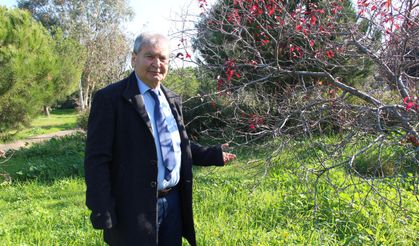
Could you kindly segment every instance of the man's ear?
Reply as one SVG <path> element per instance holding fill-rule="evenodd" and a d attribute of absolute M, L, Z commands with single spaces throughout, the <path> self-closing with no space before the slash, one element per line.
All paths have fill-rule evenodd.
<path fill-rule="evenodd" d="M 132 68 L 135 68 L 135 62 L 137 58 L 137 54 L 133 52 L 132 51 L 131 60 L 131 64 Z"/>

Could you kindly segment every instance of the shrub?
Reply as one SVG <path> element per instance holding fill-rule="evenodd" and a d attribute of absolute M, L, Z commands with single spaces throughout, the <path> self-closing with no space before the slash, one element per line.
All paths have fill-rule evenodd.
<path fill-rule="evenodd" d="M 20 181 L 35 179 L 39 181 L 49 182 L 58 179 L 66 177 L 80 176 L 84 175 L 83 161 L 84 157 L 85 135 L 84 133 L 76 133 L 76 134 L 52 139 L 42 143 L 35 144 L 29 148 L 17 151 L 4 168 L 9 174 L 13 180 L 22 180 Z"/>
<path fill-rule="evenodd" d="M 86 110 L 79 113 L 79 114 L 77 118 L 77 123 L 78 127 L 86 131 L 87 131 L 87 127 L 88 119 L 90 112 L 90 110 Z"/>

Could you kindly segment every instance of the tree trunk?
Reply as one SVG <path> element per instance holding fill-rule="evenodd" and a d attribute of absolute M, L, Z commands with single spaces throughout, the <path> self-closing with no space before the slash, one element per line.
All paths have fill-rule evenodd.
<path fill-rule="evenodd" d="M 48 117 L 50 117 L 50 108 L 51 107 L 47 106 L 44 105 L 43 107 L 44 115 Z"/>
<path fill-rule="evenodd" d="M 84 111 L 85 109 L 83 94 L 83 90 L 82 81 L 80 78 L 79 89 L 79 104 L 81 111 Z"/>

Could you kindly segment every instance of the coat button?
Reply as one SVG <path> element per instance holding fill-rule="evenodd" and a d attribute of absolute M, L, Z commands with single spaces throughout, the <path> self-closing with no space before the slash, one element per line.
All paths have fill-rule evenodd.
<path fill-rule="evenodd" d="M 152 188 L 155 188 L 157 184 L 157 182 L 156 181 L 152 181 L 150 184 Z"/>

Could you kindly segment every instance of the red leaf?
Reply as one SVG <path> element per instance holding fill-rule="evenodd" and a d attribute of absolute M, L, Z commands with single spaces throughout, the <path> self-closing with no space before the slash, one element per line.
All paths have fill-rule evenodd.
<path fill-rule="evenodd" d="M 226 72 L 227 78 L 226 77 L 227 81 L 230 81 L 234 74 L 233 70 L 229 70 Z"/>
<path fill-rule="evenodd" d="M 333 50 L 330 50 L 326 51 L 326 56 L 327 54 L 328 58 L 333 58 L 335 56 L 335 52 L 334 54 Z"/>
<path fill-rule="evenodd" d="M 267 39 L 263 39 L 262 41 L 261 39 L 262 45 L 267 45 L 270 41 Z"/>
<path fill-rule="evenodd" d="M 310 40 L 309 43 L 310 47 L 313 47 L 315 44 L 314 40 Z"/>
<path fill-rule="evenodd" d="M 255 3 L 252 7 L 250 12 L 253 14 L 254 13 L 258 10 L 258 5 L 256 4 Z"/>
<path fill-rule="evenodd" d="M 272 9 L 271 7 L 268 11 L 268 15 L 271 16 L 274 14 L 275 10 L 276 9 L 272 7 Z"/>
<path fill-rule="evenodd" d="M 316 16 L 312 15 L 314 16 L 311 16 L 310 23 L 313 25 L 315 25 L 317 20 Z"/>
<path fill-rule="evenodd" d="M 407 111 L 413 107 L 414 105 L 414 103 L 413 102 L 409 102 L 408 104 L 407 102 L 406 109 Z"/>

